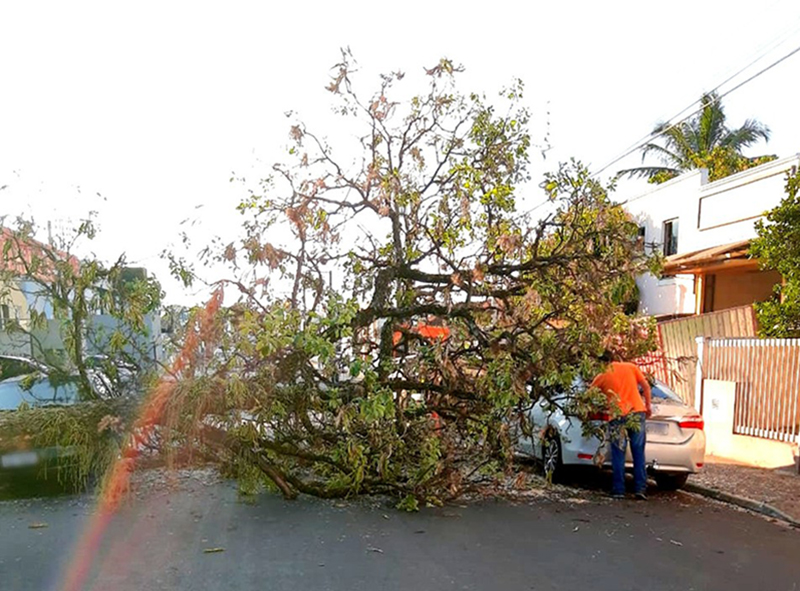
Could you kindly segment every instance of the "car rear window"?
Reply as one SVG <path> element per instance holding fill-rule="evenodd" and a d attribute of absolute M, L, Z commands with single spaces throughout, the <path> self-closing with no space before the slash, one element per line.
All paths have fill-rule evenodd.
<path fill-rule="evenodd" d="M 675 402 L 682 402 L 681 398 L 675 393 L 663 384 L 656 384 L 651 387 L 652 398 L 656 400 L 667 400 Z"/>
<path fill-rule="evenodd" d="M 34 382 L 29 390 L 24 389 L 20 380 L 11 380 L 0 383 L 0 410 L 16 410 L 23 402 L 33 406 L 68 405 L 75 404 L 79 399 L 77 384 L 71 381 L 60 383 L 56 385 L 52 384 L 46 379 L 41 379 Z"/>

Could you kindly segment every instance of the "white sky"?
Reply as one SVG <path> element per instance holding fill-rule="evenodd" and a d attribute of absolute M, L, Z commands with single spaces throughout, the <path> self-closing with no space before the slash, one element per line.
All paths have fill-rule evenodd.
<path fill-rule="evenodd" d="M 381 70 L 417 71 L 446 56 L 467 66 L 460 88 L 493 93 L 516 76 L 525 80 L 536 142 L 540 139 L 549 103 L 552 148 L 546 161 L 533 157 L 537 174 L 574 155 L 598 169 L 648 133 L 657 121 L 671 117 L 767 50 L 765 58 L 721 90 L 725 90 L 800 45 L 800 4 L 797 0 L 644 2 L 638 1 L 519 3 L 497 0 L 487 3 L 405 1 L 396 3 L 340 2 L 86 2 L 4 2 L 0 6 L 0 183 L 0 215 L 24 212 L 42 221 L 77 217 L 97 208 L 102 234 L 95 247 L 102 257 L 113 258 L 122 252 L 155 272 L 166 288 L 168 301 L 188 301 L 168 277 L 158 253 L 176 241 L 181 220 L 199 219 L 198 235 L 233 231 L 239 220 L 233 209 L 245 192 L 243 185 L 229 182 L 232 173 L 247 177 L 250 186 L 267 171 L 288 139 L 285 111 L 294 110 L 324 133 L 332 97 L 324 88 L 341 46 L 349 45 L 362 68 L 363 90 L 370 94 Z M 753 151 L 787 156 L 800 151 L 800 116 L 797 106 L 800 57 L 799 53 L 724 99 L 731 126 L 753 116 L 772 127 L 773 140 Z M 534 184 L 523 198 L 537 204 L 543 197 Z M 633 156 L 608 170 L 637 165 L 639 156 Z M 635 185 L 622 184 L 619 192 L 635 190 Z"/>

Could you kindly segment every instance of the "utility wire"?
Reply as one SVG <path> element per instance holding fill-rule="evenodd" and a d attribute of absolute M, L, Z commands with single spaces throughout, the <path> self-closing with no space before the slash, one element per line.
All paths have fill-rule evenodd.
<path fill-rule="evenodd" d="M 702 105 L 668 126 L 658 133 L 651 133 L 630 146 L 623 154 L 617 157 L 589 176 L 595 177 L 610 167 L 646 144 L 667 132 L 692 116 L 702 111 L 704 107 Z M 709 93 L 714 92 L 738 76 L 788 40 L 798 29 L 794 27 L 788 36 L 769 49 L 763 52 L 745 66 L 741 68 L 712 89 Z M 787 54 L 720 95 L 718 101 L 750 82 L 800 51 L 800 45 Z M 526 211 L 513 218 L 518 219 L 530 214 L 551 202 L 549 198 L 538 203 Z M 675 119 L 696 103 L 695 101 L 670 119 Z"/>
<path fill-rule="evenodd" d="M 706 107 L 702 106 L 692 111 L 682 118 L 666 127 L 657 133 L 652 133 L 617 157 L 595 172 L 590 176 L 596 176 L 651 141 L 663 135 L 667 132 L 694 115 L 702 111 Z M 716 101 L 719 101 L 726 96 L 770 70 L 787 59 L 800 51 L 800 45 L 780 58 L 733 87 L 718 96 Z"/>
<path fill-rule="evenodd" d="M 800 29 L 797 25 L 800 21 L 800 17 L 795 23 L 780 36 L 776 39 L 757 48 L 754 53 L 758 53 L 757 57 L 728 77 L 708 92 L 709 94 L 715 92 L 729 82 L 760 61 L 770 53 L 782 45 Z M 600 173 L 620 159 L 625 157 L 645 143 L 656 137 L 651 132 L 638 140 L 625 149 L 624 155 L 612 161 L 599 170 L 595 175 Z M 663 122 L 667 123 L 681 116 L 698 102 L 694 99 L 690 104 L 674 115 Z M 695 111 L 678 120 L 676 124 L 681 122 L 698 111 Z M 771 48 L 765 50 L 770 44 Z"/>

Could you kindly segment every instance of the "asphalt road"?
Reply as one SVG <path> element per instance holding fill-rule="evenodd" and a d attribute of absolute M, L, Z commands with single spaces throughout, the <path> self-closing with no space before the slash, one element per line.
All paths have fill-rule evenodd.
<path fill-rule="evenodd" d="M 102 591 L 190 590 L 194 591 L 281 590 L 560 590 L 794 590 L 800 588 L 800 531 L 682 493 L 652 496 L 648 502 L 574 499 L 568 502 L 541 498 L 522 503 L 488 501 L 476 505 L 426 509 L 416 514 L 400 513 L 375 500 L 347 503 L 302 499 L 291 503 L 265 495 L 252 504 L 240 502 L 232 485 L 218 484 L 178 493 L 157 495 L 125 506 L 114 519 L 93 562 L 87 589 Z M 83 530 L 94 507 L 89 496 L 0 502 L 0 590 L 57 590 L 70 563 L 75 541 Z"/>

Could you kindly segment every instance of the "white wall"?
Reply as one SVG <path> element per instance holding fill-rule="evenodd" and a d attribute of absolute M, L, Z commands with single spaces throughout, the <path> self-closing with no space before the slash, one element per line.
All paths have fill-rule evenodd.
<path fill-rule="evenodd" d="M 697 200 L 696 196 L 707 179 L 707 171 L 701 169 L 687 173 L 660 185 L 655 185 L 647 191 L 623 201 L 625 207 L 633 216 L 639 225 L 645 227 L 645 244 L 661 252 L 663 241 L 663 222 L 673 219 L 678 219 L 678 244 L 679 252 L 683 251 L 683 246 L 689 239 L 688 235 L 692 230 L 690 220 L 696 216 Z M 651 315 L 690 314 L 695 310 L 694 281 L 693 275 L 659 279 L 649 274 L 639 278 L 637 282 L 640 292 L 640 312 Z"/>
<path fill-rule="evenodd" d="M 644 314 L 657 316 L 677 314 L 693 314 L 695 309 L 694 277 L 690 275 L 682 275 L 660 279 L 649 274 L 637 278 L 637 283 L 640 293 L 639 311 Z"/>
<path fill-rule="evenodd" d="M 786 173 L 793 166 L 800 166 L 800 154 L 788 158 L 780 159 L 700 187 L 697 206 L 698 213 L 696 230 L 688 235 L 687 252 L 756 237 L 754 222 L 767 211 L 777 206 L 785 195 L 785 181 Z"/>
<path fill-rule="evenodd" d="M 703 415 L 705 420 L 706 454 L 760 467 L 772 469 L 797 465 L 795 457 L 797 446 L 794 444 L 755 437 L 734 434 L 734 413 L 737 382 L 704 379 L 702 388 L 696 397 L 702 396 Z"/>
<path fill-rule="evenodd" d="M 160 320 L 160 313 L 153 312 L 144 317 L 146 334 L 140 335 L 129 334 L 130 331 L 124 331 L 126 336 L 133 339 L 135 346 L 127 346 L 125 350 L 140 362 L 146 362 L 152 359 L 158 361 L 163 360 L 163 347 Z M 89 332 L 86 345 L 87 353 L 94 354 L 102 354 L 107 344 L 108 340 L 120 326 L 120 320 L 108 314 L 97 314 L 89 317 Z"/>
<path fill-rule="evenodd" d="M 790 157 L 774 161 L 711 183 L 707 179 L 707 171 L 703 169 L 692 171 L 638 194 L 626 195 L 621 191 L 616 194 L 619 200 L 645 230 L 645 241 L 660 251 L 663 247 L 663 223 L 676 218 L 679 222 L 678 235 L 678 253 L 682 254 L 755 237 L 755 221 L 766 211 L 776 206 L 784 196 L 785 174 L 794 166 L 800 167 L 800 153 Z M 695 311 L 694 277 L 689 275 L 660 279 L 647 275 L 636 280 L 640 290 L 640 312 L 653 315 L 690 314 Z"/>

